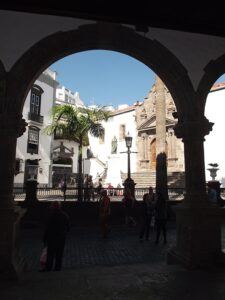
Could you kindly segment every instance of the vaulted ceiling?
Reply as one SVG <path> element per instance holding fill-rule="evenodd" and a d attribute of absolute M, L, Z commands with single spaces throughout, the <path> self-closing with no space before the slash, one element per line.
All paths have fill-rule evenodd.
<path fill-rule="evenodd" d="M 179 5 L 175 4 L 171 1 L 166 2 L 162 1 L 153 1 L 155 2 L 141 0 L 137 1 L 128 1 L 119 0 L 94 0 L 90 1 L 84 0 L 77 0 L 72 2 L 67 0 L 60 2 L 49 0 L 42 1 L 30 0 L 4 0 L 0 2 L 0 9 L 12 10 L 53 15 L 75 17 L 110 22 L 129 24 L 135 25 L 139 31 L 147 31 L 149 27 L 157 27 L 161 28 L 215 35 L 225 37 L 225 25 L 224 10 L 222 6 L 212 3 L 209 5 L 205 4 L 198 8 L 195 3 L 193 6 L 190 1 L 182 1 Z"/>

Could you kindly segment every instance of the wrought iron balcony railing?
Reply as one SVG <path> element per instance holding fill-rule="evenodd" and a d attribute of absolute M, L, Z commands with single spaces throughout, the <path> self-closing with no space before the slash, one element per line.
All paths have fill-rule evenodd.
<path fill-rule="evenodd" d="M 42 124 L 43 124 L 43 116 L 39 115 L 29 112 L 28 115 L 28 119 L 39 123 Z"/>

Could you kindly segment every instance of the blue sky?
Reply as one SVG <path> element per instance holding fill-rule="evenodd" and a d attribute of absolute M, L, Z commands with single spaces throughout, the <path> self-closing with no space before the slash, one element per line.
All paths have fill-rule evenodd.
<path fill-rule="evenodd" d="M 86 105 L 96 104 L 101 105 L 112 105 L 116 107 L 120 104 L 132 104 L 137 100 L 142 101 L 148 93 L 155 81 L 155 73 L 145 65 L 129 56 L 117 52 L 101 50 L 94 50 L 92 51 L 86 51 L 68 56 L 50 66 L 50 68 L 58 73 L 58 81 L 67 88 L 73 91 L 73 92 L 78 91 L 82 100 L 83 100 Z M 225 81 L 225 76 L 224 76 L 217 80 L 220 81 Z"/>
<path fill-rule="evenodd" d="M 119 104 L 132 104 L 138 100 L 142 101 L 149 91 L 155 80 L 155 74 L 144 64 L 129 56 L 114 51 L 93 50 L 95 51 L 86 51 L 68 56 L 50 66 L 53 71 L 57 71 L 58 75 L 57 78 L 61 85 L 63 85 L 73 91 L 78 91 L 82 100 L 83 100 L 86 105 L 92 104 L 117 106 Z"/>

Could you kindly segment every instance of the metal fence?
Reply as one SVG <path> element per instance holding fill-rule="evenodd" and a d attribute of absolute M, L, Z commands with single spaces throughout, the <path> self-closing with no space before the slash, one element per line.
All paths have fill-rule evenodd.
<path fill-rule="evenodd" d="M 37 197 L 39 201 L 63 200 L 64 200 L 64 194 L 60 188 L 37 188 Z M 182 188 L 169 188 L 168 191 L 169 196 L 169 200 L 174 201 L 179 201 L 183 200 L 185 190 Z M 124 190 L 123 188 L 105 188 L 112 201 L 121 201 L 123 196 Z M 99 201 L 99 195 L 95 189 L 81 189 L 84 197 L 84 201 Z M 68 187 L 65 193 L 65 201 L 77 201 L 78 195 L 78 188 L 74 188 Z M 14 188 L 14 197 L 15 201 L 21 201 L 25 200 L 26 194 L 26 190 L 23 188 Z M 148 192 L 148 188 L 135 188 L 135 198 L 139 201 L 143 199 L 143 195 Z"/>

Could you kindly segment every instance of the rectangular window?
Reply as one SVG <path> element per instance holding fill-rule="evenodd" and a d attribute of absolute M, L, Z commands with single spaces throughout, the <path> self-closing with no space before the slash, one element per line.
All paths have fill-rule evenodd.
<path fill-rule="evenodd" d="M 126 128 L 125 124 L 121 124 L 119 130 L 119 140 L 122 141 L 125 139 L 126 132 Z"/>
<path fill-rule="evenodd" d="M 28 137 L 27 152 L 33 154 L 38 154 L 39 140 L 39 129 L 35 127 L 30 127 L 28 133 Z"/>
<path fill-rule="evenodd" d="M 41 87 L 37 86 L 38 85 L 33 85 L 32 89 L 31 87 L 30 102 L 30 112 L 32 115 L 36 115 L 40 116 L 41 102 L 41 97 L 43 92 L 44 92 Z"/>
<path fill-rule="evenodd" d="M 105 138 L 105 130 L 102 135 L 102 136 L 99 137 L 99 142 L 100 144 L 104 144 Z"/>
<path fill-rule="evenodd" d="M 31 96 L 30 111 L 32 113 L 38 115 L 40 114 L 40 95 L 34 94 L 36 93 L 32 93 Z"/>
<path fill-rule="evenodd" d="M 38 144 L 38 132 L 34 130 L 30 130 L 29 133 L 29 143 L 34 144 Z"/>

